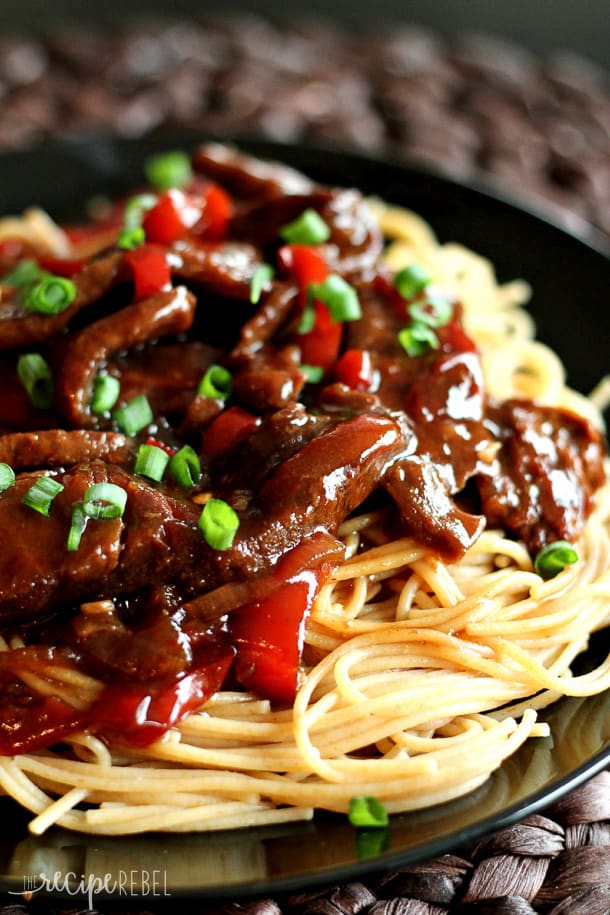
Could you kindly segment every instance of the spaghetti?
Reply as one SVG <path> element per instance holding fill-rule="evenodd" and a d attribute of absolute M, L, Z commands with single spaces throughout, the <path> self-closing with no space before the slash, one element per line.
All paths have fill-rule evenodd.
<path fill-rule="evenodd" d="M 537 722 L 537 711 L 564 695 L 587 696 L 610 688 L 610 658 L 588 674 L 574 675 L 571 662 L 586 648 L 589 635 L 610 622 L 610 485 L 598 486 L 576 544 L 579 560 L 546 581 L 535 569 L 531 549 L 514 533 L 490 524 L 475 533 L 460 556 L 439 549 L 407 526 L 396 529 L 394 506 L 383 500 L 347 513 L 336 530 L 343 556 L 323 567 L 304 633 L 296 694 L 290 703 L 264 697 L 264 690 L 225 681 L 201 705 L 173 722 L 158 739 L 135 746 L 102 728 L 66 729 L 57 743 L 0 757 L 0 784 L 4 792 L 35 814 L 29 829 L 38 835 L 54 824 L 76 831 L 109 835 L 227 829 L 310 818 L 317 807 L 344 814 L 353 795 L 375 796 L 391 814 L 449 801 L 476 788 L 528 738 L 548 734 L 547 724 Z M 383 262 L 393 274 L 414 263 L 428 270 L 434 287 L 451 291 L 451 301 L 461 303 L 463 328 L 477 342 L 489 397 L 504 401 L 518 399 L 576 413 L 602 428 L 600 407 L 566 387 L 564 369 L 556 355 L 534 339 L 532 322 L 522 307 L 529 289 L 520 281 L 498 286 L 490 263 L 455 244 L 441 245 L 420 217 L 373 200 L 368 204 L 386 239 Z M 106 688 L 106 678 L 50 656 L 20 672 L 20 683 L 34 694 L 59 697 L 76 714 L 95 705 Z M 253 603 L 242 588 L 237 599 L 221 580 L 211 594 L 222 609 Z M 3 652 L 27 650 L 29 635 L 7 625 Z M 80 611 L 89 623 L 108 610 L 96 594 Z M 209 613 L 210 597 L 189 597 L 198 612 Z M 200 509 L 210 496 L 203 490 L 193 496 Z M 264 607 L 268 594 L 260 593 L 254 604 Z"/>

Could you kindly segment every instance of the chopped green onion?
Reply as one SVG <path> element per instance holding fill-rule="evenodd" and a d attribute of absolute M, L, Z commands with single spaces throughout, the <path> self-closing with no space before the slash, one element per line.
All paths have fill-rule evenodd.
<path fill-rule="evenodd" d="M 138 395 L 130 401 L 113 412 L 113 416 L 119 427 L 125 434 L 132 435 L 136 434 L 147 426 L 153 421 L 154 416 L 148 400 L 145 395 Z"/>
<path fill-rule="evenodd" d="M 29 310 L 40 314 L 54 315 L 63 312 L 74 300 L 76 296 L 76 288 L 74 283 L 69 279 L 62 277 L 49 275 L 43 278 L 28 291 L 24 298 L 24 305 Z"/>
<path fill-rule="evenodd" d="M 191 161 L 187 154 L 181 151 L 173 151 L 152 156 L 145 161 L 145 171 L 148 182 L 159 190 L 164 191 L 174 188 L 180 188 L 188 184 L 192 177 Z"/>
<path fill-rule="evenodd" d="M 9 464 L 2 462 L 0 465 L 0 492 L 3 492 L 13 486 L 15 482 L 15 473 Z"/>
<path fill-rule="evenodd" d="M 206 503 L 199 519 L 198 526 L 209 546 L 217 550 L 227 550 L 232 544 L 236 533 L 239 527 L 239 517 L 231 506 L 222 499 L 211 498 Z"/>
<path fill-rule="evenodd" d="M 21 499 L 22 503 L 27 506 L 48 517 L 52 503 L 55 498 L 65 487 L 55 480 L 46 476 L 42 476 L 30 487 Z"/>
<path fill-rule="evenodd" d="M 32 259 L 26 259 L 16 264 L 15 267 L 0 280 L 0 285 L 19 288 L 30 285 L 37 282 L 44 274 L 39 265 Z"/>
<path fill-rule="evenodd" d="M 170 458 L 166 451 L 152 444 L 141 444 L 136 455 L 135 468 L 135 472 L 157 482 L 161 482 Z"/>
<path fill-rule="evenodd" d="M 453 309 L 451 302 L 440 296 L 426 296 L 424 299 L 413 302 L 408 307 L 408 314 L 415 322 L 424 324 L 436 328 L 445 326 L 449 321 L 452 315 Z"/>
<path fill-rule="evenodd" d="M 140 228 L 142 224 L 144 212 L 154 207 L 157 202 L 157 196 L 153 194 L 139 194 L 130 198 L 125 205 L 123 213 L 124 229 L 127 230 Z"/>
<path fill-rule="evenodd" d="M 431 276 L 425 268 L 417 264 L 413 264 L 402 269 L 395 275 L 394 280 L 395 287 L 403 298 L 409 298 L 424 290 L 431 282 Z"/>
<path fill-rule="evenodd" d="M 311 332 L 315 325 L 316 316 L 315 311 L 312 305 L 307 304 L 303 310 L 297 328 L 297 332 L 300 334 L 305 334 Z"/>
<path fill-rule="evenodd" d="M 359 827 L 382 827 L 388 825 L 388 815 L 386 810 L 382 803 L 374 797 L 363 795 L 357 795 L 350 798 L 348 813 L 349 820 L 352 825 Z"/>
<path fill-rule="evenodd" d="M 309 383 L 318 383 L 324 378 L 324 370 L 321 366 L 302 364 L 299 368 L 305 375 Z"/>
<path fill-rule="evenodd" d="M 73 552 L 78 550 L 82 536 L 86 527 L 88 518 L 86 514 L 82 503 L 75 503 L 72 508 L 71 524 L 66 544 L 67 551 Z"/>
<path fill-rule="evenodd" d="M 30 353 L 19 356 L 17 364 L 17 372 L 21 383 L 27 392 L 30 401 L 37 409 L 47 409 L 52 406 L 54 394 L 54 388 L 51 370 L 45 359 L 39 353 Z"/>
<path fill-rule="evenodd" d="M 537 555 L 534 562 L 535 571 L 544 578 L 548 579 L 552 578 L 565 569 L 567 566 L 572 565 L 578 561 L 579 557 L 575 548 L 568 541 L 555 541 L 544 547 Z"/>
<path fill-rule="evenodd" d="M 321 301 L 327 306 L 333 319 L 338 322 L 358 320 L 362 314 L 360 304 L 356 290 L 341 277 L 337 274 L 330 274 L 321 284 L 311 283 L 308 287 L 308 297 Z"/>
<path fill-rule="evenodd" d="M 225 400 L 229 397 L 232 389 L 232 375 L 227 369 L 217 364 L 212 364 L 206 371 L 198 386 L 198 394 L 211 398 Z"/>
<path fill-rule="evenodd" d="M 329 227 L 316 210 L 308 208 L 301 213 L 296 219 L 280 228 L 279 233 L 285 242 L 292 244 L 318 244 L 327 241 L 331 234 Z"/>
<path fill-rule="evenodd" d="M 251 304 L 258 304 L 263 290 L 266 285 L 274 277 L 274 270 L 272 266 L 266 263 L 261 263 L 256 268 L 252 276 L 250 283 L 250 300 Z"/>
<path fill-rule="evenodd" d="M 132 250 L 136 248 L 145 241 L 145 232 L 142 226 L 137 226 L 133 228 L 126 228 L 122 230 L 118 237 L 117 246 L 123 250 Z"/>
<path fill-rule="evenodd" d="M 398 340 L 408 356 L 415 357 L 424 355 L 430 351 L 439 347 L 439 341 L 437 336 L 432 328 L 425 324 L 419 323 L 415 323 L 398 331 Z"/>
<path fill-rule="evenodd" d="M 86 491 L 83 502 L 83 511 L 87 517 L 98 520 L 106 520 L 115 519 L 123 515 L 127 501 L 127 492 L 120 486 L 110 483 L 98 483 L 90 486 Z"/>
<path fill-rule="evenodd" d="M 172 456 L 169 467 L 170 471 L 178 483 L 187 488 L 195 486 L 201 477 L 201 464 L 198 456 L 192 447 L 188 445 L 184 445 L 177 453 Z"/>
<path fill-rule="evenodd" d="M 92 412 L 99 415 L 103 414 L 112 409 L 118 398 L 120 391 L 120 383 L 119 379 L 113 376 L 104 373 L 97 376 L 93 386 L 93 391 L 90 408 Z"/>

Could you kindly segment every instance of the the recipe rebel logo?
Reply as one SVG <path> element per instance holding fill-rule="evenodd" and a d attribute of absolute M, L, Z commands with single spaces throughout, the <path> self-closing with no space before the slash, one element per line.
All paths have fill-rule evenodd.
<path fill-rule="evenodd" d="M 98 875 L 79 875 L 73 872 L 56 872 L 52 874 L 39 873 L 23 876 L 23 889 L 9 891 L 9 895 L 20 895 L 27 903 L 39 892 L 73 897 L 86 897 L 90 911 L 94 908 L 93 902 L 95 897 L 101 895 L 105 897 L 127 896 L 132 897 L 168 897 L 172 895 L 167 888 L 167 876 L 164 870 L 149 870 L 119 870 L 112 874 Z"/>

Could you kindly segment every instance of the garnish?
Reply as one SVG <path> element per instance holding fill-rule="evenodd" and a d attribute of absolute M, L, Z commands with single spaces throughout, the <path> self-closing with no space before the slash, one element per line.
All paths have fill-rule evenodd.
<path fill-rule="evenodd" d="M 220 551 L 228 549 L 232 544 L 240 523 L 238 515 L 228 503 L 221 499 L 212 498 L 207 501 L 199 518 L 198 527 L 209 546 Z"/>
<path fill-rule="evenodd" d="M 413 302 L 409 305 L 407 310 L 409 315 L 415 323 L 420 323 L 436 328 L 445 326 L 449 321 L 453 312 L 453 308 L 451 302 L 439 295 L 426 295 L 423 299 Z"/>
<path fill-rule="evenodd" d="M 212 364 L 206 371 L 198 386 L 198 394 L 207 397 L 215 399 L 226 400 L 230 395 L 232 388 L 232 375 L 227 369 L 217 364 Z"/>
<path fill-rule="evenodd" d="M 567 541 L 559 540 L 546 545 L 535 557 L 534 566 L 536 572 L 545 579 L 550 579 L 554 577 L 567 567 L 576 563 L 579 558 L 578 553 L 574 547 Z"/>
<path fill-rule="evenodd" d="M 375 828 L 387 826 L 388 822 L 388 814 L 382 803 L 374 797 L 363 795 L 356 795 L 351 798 L 349 803 L 348 816 L 350 822 L 353 826 L 360 827 L 375 827 Z"/>
<path fill-rule="evenodd" d="M 33 406 L 39 409 L 47 409 L 52 406 L 54 394 L 54 388 L 51 370 L 45 359 L 38 353 L 29 353 L 19 356 L 17 363 L 17 373 L 20 381 L 27 393 L 29 399 Z"/>
<path fill-rule="evenodd" d="M 331 233 L 329 227 L 316 210 L 309 208 L 301 213 L 296 219 L 280 228 L 279 233 L 283 240 L 290 244 L 318 244 L 327 241 Z"/>
<path fill-rule="evenodd" d="M 74 300 L 76 296 L 76 287 L 70 279 L 57 276 L 47 275 L 25 293 L 23 303 L 27 309 L 36 313 L 54 315 L 63 312 Z"/>
<path fill-rule="evenodd" d="M 94 383 L 91 403 L 90 407 L 92 412 L 99 415 L 103 414 L 112 409 L 118 399 L 120 391 L 120 382 L 118 378 L 104 373 L 98 375 Z"/>
<path fill-rule="evenodd" d="M 82 505 L 84 513 L 87 517 L 97 520 L 109 520 L 123 516 L 127 501 L 127 492 L 120 486 L 110 483 L 99 483 L 90 485 L 85 494 Z"/>
<path fill-rule="evenodd" d="M 413 264 L 400 270 L 394 277 L 394 286 L 403 298 L 409 298 L 423 291 L 431 282 L 431 277 L 427 270 L 422 266 L 417 264 Z"/>
<path fill-rule="evenodd" d="M 191 181 L 193 173 L 190 159 L 188 155 L 182 151 L 172 151 L 152 156 L 146 160 L 144 168 L 147 179 L 152 186 L 161 191 L 165 191 L 174 188 L 182 188 Z"/>
<path fill-rule="evenodd" d="M 138 395 L 130 401 L 113 412 L 113 416 L 122 432 L 128 435 L 135 435 L 152 422 L 154 417 L 148 400 L 145 395 Z"/>
<path fill-rule="evenodd" d="M 169 469 L 175 480 L 182 486 L 189 488 L 195 486 L 201 477 L 201 464 L 198 456 L 192 447 L 188 445 L 185 445 L 171 457 Z"/>
<path fill-rule="evenodd" d="M 341 277 L 337 274 L 329 274 L 322 283 L 310 283 L 307 290 L 308 298 L 320 301 L 327 306 L 334 321 L 343 322 L 358 320 L 362 314 L 360 304 L 356 290 Z"/>
<path fill-rule="evenodd" d="M 142 444 L 139 448 L 137 454 L 134 468 L 135 472 L 157 482 L 161 481 L 170 460 L 169 454 L 163 449 L 151 444 Z"/>
<path fill-rule="evenodd" d="M 433 329 L 426 324 L 416 322 L 409 326 L 401 329 L 398 333 L 398 341 L 409 357 L 416 357 L 424 355 L 433 350 L 439 348 L 439 340 Z"/>
<path fill-rule="evenodd" d="M 15 474 L 10 465 L 4 462 L 0 462 L 0 493 L 12 487 L 15 483 Z"/>
<path fill-rule="evenodd" d="M 264 287 L 270 282 L 274 275 L 274 270 L 272 266 L 266 263 L 260 263 L 256 268 L 252 276 L 250 283 L 250 300 L 251 304 L 258 304 Z"/>
<path fill-rule="evenodd" d="M 299 366 L 300 369 L 306 377 L 309 383 L 319 383 L 324 378 L 324 371 L 323 367 L 315 365 L 303 364 Z"/>
<path fill-rule="evenodd" d="M 21 503 L 48 517 L 54 498 L 64 489 L 63 485 L 51 478 L 46 476 L 42 476 L 27 490 L 21 500 Z"/>
<path fill-rule="evenodd" d="M 81 539 L 86 527 L 88 517 L 85 513 L 84 508 L 82 503 L 75 503 L 72 508 L 71 524 L 66 544 L 67 551 L 72 552 L 77 551 L 79 547 Z"/>

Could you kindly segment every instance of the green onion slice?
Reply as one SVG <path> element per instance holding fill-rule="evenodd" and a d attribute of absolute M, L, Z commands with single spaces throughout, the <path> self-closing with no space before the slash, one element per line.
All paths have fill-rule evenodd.
<path fill-rule="evenodd" d="M 318 244 L 327 241 L 331 234 L 330 228 L 315 209 L 307 208 L 296 219 L 280 228 L 279 233 L 283 240 L 290 244 Z"/>
<path fill-rule="evenodd" d="M 388 814 L 382 803 L 374 797 L 363 795 L 356 795 L 351 798 L 349 803 L 348 816 L 350 823 L 357 827 L 385 827 L 388 823 Z"/>
<path fill-rule="evenodd" d="M 309 383 L 319 383 L 324 378 L 324 370 L 321 366 L 305 364 L 301 364 L 299 368 L 305 375 Z"/>
<path fill-rule="evenodd" d="M 35 283 L 45 275 L 36 261 L 32 259 L 25 259 L 15 265 L 12 270 L 0 279 L 0 285 L 5 286 L 11 286 L 17 288 L 21 288 Z"/>
<path fill-rule="evenodd" d="M 3 492 L 13 486 L 15 482 L 15 473 L 8 463 L 0 462 L 0 492 Z"/>
<path fill-rule="evenodd" d="M 232 389 L 232 375 L 227 369 L 217 364 L 212 364 L 206 371 L 198 386 L 198 394 L 211 398 L 225 400 L 229 397 Z"/>
<path fill-rule="evenodd" d="M 178 483 L 186 488 L 191 488 L 196 485 L 201 477 L 201 464 L 198 456 L 192 447 L 188 445 L 184 445 L 178 452 L 172 456 L 169 466 L 170 472 Z"/>
<path fill-rule="evenodd" d="M 535 571 L 544 578 L 548 579 L 552 578 L 562 571 L 568 566 L 575 564 L 579 558 L 577 551 L 568 541 L 555 541 L 545 546 L 537 555 L 534 562 Z"/>
<path fill-rule="evenodd" d="M 159 190 L 164 191 L 174 188 L 184 187 L 191 180 L 193 172 L 189 156 L 181 151 L 172 151 L 149 157 L 145 163 L 145 172 L 148 182 Z"/>
<path fill-rule="evenodd" d="M 415 357 L 421 356 L 439 347 L 439 341 L 437 336 L 432 328 L 425 324 L 415 323 L 398 331 L 398 340 L 408 356 Z"/>
<path fill-rule="evenodd" d="M 86 491 L 83 502 L 83 511 L 87 517 L 98 520 L 109 520 L 118 518 L 123 515 L 127 501 L 127 492 L 120 486 L 110 483 L 98 483 L 90 486 Z"/>
<path fill-rule="evenodd" d="M 199 518 L 198 527 L 209 546 L 220 551 L 228 549 L 232 544 L 239 526 L 239 517 L 231 506 L 222 499 L 212 498 L 207 501 Z"/>
<path fill-rule="evenodd" d="M 407 310 L 410 317 L 417 323 L 422 323 L 434 328 L 442 327 L 446 325 L 451 318 L 453 311 L 453 307 L 451 302 L 439 295 L 431 295 L 410 304 Z"/>
<path fill-rule="evenodd" d="M 358 320 L 362 314 L 360 304 L 356 290 L 341 277 L 337 274 L 330 274 L 321 284 L 311 283 L 308 287 L 308 297 L 322 302 L 327 306 L 333 319 L 338 322 Z"/>
<path fill-rule="evenodd" d="M 73 552 L 78 550 L 82 536 L 86 527 L 88 518 L 86 514 L 82 503 L 75 503 L 72 508 L 71 524 L 66 544 L 67 551 Z"/>
<path fill-rule="evenodd" d="M 138 395 L 130 401 L 113 412 L 113 416 L 119 427 L 126 435 L 135 435 L 147 426 L 153 421 L 154 416 L 148 400 L 145 395 Z"/>
<path fill-rule="evenodd" d="M 150 444 L 142 444 L 139 448 L 137 454 L 134 468 L 135 472 L 157 482 L 161 482 L 170 458 L 167 452 L 157 446 Z"/>
<path fill-rule="evenodd" d="M 124 230 L 132 230 L 141 228 L 143 219 L 144 212 L 154 207 L 157 202 L 157 196 L 153 194 L 139 194 L 130 198 L 125 205 L 123 213 L 124 226 Z"/>
<path fill-rule="evenodd" d="M 395 275 L 394 280 L 395 287 L 403 298 L 409 298 L 421 292 L 431 283 L 432 279 L 427 270 L 422 266 L 417 264 L 413 264 L 402 269 Z"/>
<path fill-rule="evenodd" d="M 74 300 L 76 296 L 76 288 L 74 283 L 69 279 L 62 277 L 49 275 L 44 277 L 29 290 L 24 298 L 24 306 L 32 312 L 49 315 L 54 315 L 63 312 Z"/>
<path fill-rule="evenodd" d="M 272 266 L 266 263 L 261 263 L 256 268 L 252 276 L 250 283 L 250 302 L 255 305 L 259 302 L 263 289 L 271 280 L 274 276 L 275 272 Z"/>
<path fill-rule="evenodd" d="M 117 246 L 123 250 L 132 250 L 136 248 L 145 241 L 145 232 L 142 226 L 137 226 L 133 228 L 126 228 L 121 231 L 118 237 Z"/>
<path fill-rule="evenodd" d="M 53 500 L 65 488 L 62 484 L 49 477 L 44 476 L 37 479 L 35 483 L 30 487 L 24 495 L 21 500 L 23 504 L 48 517 Z"/>
<path fill-rule="evenodd" d="M 52 374 L 49 366 L 45 359 L 38 353 L 29 353 L 19 356 L 17 363 L 17 372 L 21 383 L 25 389 L 32 405 L 39 409 L 47 409 L 52 406 L 54 395 L 54 388 Z"/>
<path fill-rule="evenodd" d="M 315 325 L 316 317 L 315 310 L 311 304 L 307 304 L 303 310 L 297 328 L 297 332 L 300 334 L 305 334 L 311 332 Z"/>
<path fill-rule="evenodd" d="M 97 376 L 93 386 L 93 391 L 90 408 L 92 412 L 99 415 L 103 414 L 112 409 L 118 399 L 120 391 L 120 381 L 116 377 L 103 373 Z"/>

